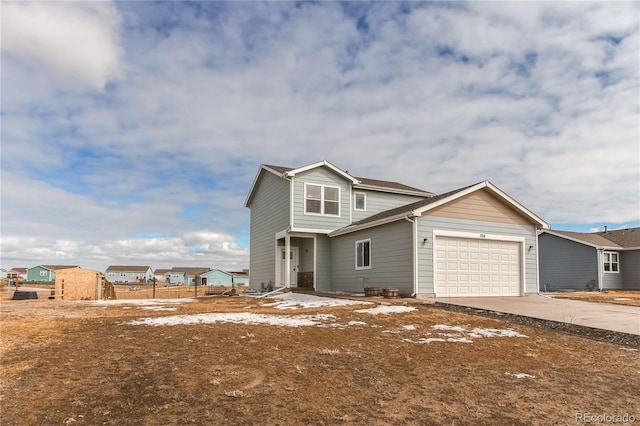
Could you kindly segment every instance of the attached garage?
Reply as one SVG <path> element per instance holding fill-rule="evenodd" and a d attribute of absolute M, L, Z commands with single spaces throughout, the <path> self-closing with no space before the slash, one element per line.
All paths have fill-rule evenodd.
<path fill-rule="evenodd" d="M 522 241 L 501 240 L 485 238 L 466 238 L 440 235 L 435 237 L 434 263 L 435 267 L 435 293 L 437 297 L 467 297 L 490 296 L 521 296 L 523 287 L 523 281 Z"/>

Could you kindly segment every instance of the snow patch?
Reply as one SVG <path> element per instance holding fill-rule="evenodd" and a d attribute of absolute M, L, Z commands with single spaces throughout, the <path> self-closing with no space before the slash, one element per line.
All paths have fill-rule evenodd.
<path fill-rule="evenodd" d="M 508 373 L 508 372 L 504 374 L 510 376 L 520 379 L 530 378 L 531 379 L 536 378 L 536 376 L 525 373 Z"/>
<path fill-rule="evenodd" d="M 144 306 L 140 308 L 144 310 L 157 311 L 175 311 L 178 309 L 175 307 L 153 306 Z"/>
<path fill-rule="evenodd" d="M 422 344 L 437 342 L 468 343 L 473 343 L 472 339 L 498 337 L 528 337 L 511 329 L 501 329 L 475 328 L 470 331 L 466 328 L 461 326 L 454 326 L 439 324 L 431 327 L 433 330 L 440 331 L 436 334 L 440 337 L 421 338 L 416 340 L 408 339 L 403 339 L 403 341 L 411 343 Z"/>
<path fill-rule="evenodd" d="M 160 326 L 189 325 L 224 323 L 255 325 L 269 325 L 289 327 L 312 326 L 321 325 L 325 322 L 335 320 L 335 316 L 327 314 L 285 316 L 261 314 L 257 314 L 243 312 L 239 313 L 216 313 L 185 315 L 168 316 L 156 318 L 146 318 L 138 320 L 134 320 L 123 323 L 120 325 L 137 325 Z"/>
<path fill-rule="evenodd" d="M 474 328 L 468 336 L 477 338 L 486 337 L 522 337 L 526 338 L 527 336 L 519 333 L 511 329 L 500 329 L 478 328 Z"/>
<path fill-rule="evenodd" d="M 110 300 L 106 300 L 84 301 L 84 303 L 94 306 L 114 306 L 123 305 L 146 306 L 169 305 L 173 304 L 173 305 L 192 302 L 196 302 L 196 299 L 190 298 L 181 298 L 179 299 L 132 299 Z"/>
<path fill-rule="evenodd" d="M 414 325 L 406 325 L 401 327 L 403 328 L 401 329 L 406 330 L 415 330 L 418 328 Z"/>
<path fill-rule="evenodd" d="M 356 305 L 367 304 L 371 304 L 371 302 L 360 301 L 323 297 L 298 293 L 284 293 L 269 297 L 272 299 L 276 299 L 276 301 L 272 303 L 261 303 L 261 306 L 268 307 L 274 307 L 278 309 L 317 308 L 320 307 L 335 307 Z"/>
<path fill-rule="evenodd" d="M 416 310 L 416 308 L 404 306 L 392 305 L 379 305 L 374 308 L 356 310 L 353 312 L 359 313 L 363 313 L 375 315 L 380 314 L 387 314 L 404 313 L 411 312 Z"/>
<path fill-rule="evenodd" d="M 347 324 L 350 326 L 367 326 L 368 324 L 366 322 L 360 321 L 351 321 Z"/>
<path fill-rule="evenodd" d="M 432 329 L 437 330 L 449 331 L 464 332 L 466 331 L 466 328 L 459 326 L 452 326 L 439 324 L 431 327 Z"/>

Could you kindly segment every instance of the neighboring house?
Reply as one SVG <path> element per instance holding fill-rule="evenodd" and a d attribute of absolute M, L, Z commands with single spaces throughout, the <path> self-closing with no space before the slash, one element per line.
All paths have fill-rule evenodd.
<path fill-rule="evenodd" d="M 196 276 L 199 276 L 209 271 L 212 268 L 204 267 L 175 267 L 171 269 L 171 273 L 170 284 L 175 285 L 186 285 L 191 286 L 195 285 Z"/>
<path fill-rule="evenodd" d="M 355 177 L 326 161 L 295 169 L 278 166 L 261 165 L 244 205 L 250 209 L 250 288 L 307 286 L 317 291 L 363 291 L 363 287 L 397 288 L 401 295 L 418 297 L 469 296 L 516 296 L 538 292 L 537 231 L 549 225 L 487 180 L 440 195 L 394 182 Z"/>
<path fill-rule="evenodd" d="M 17 279 L 21 282 L 22 282 L 26 281 L 27 277 L 27 272 L 28 268 L 17 267 L 10 269 L 7 273 L 7 278 L 13 281 Z"/>
<path fill-rule="evenodd" d="M 53 282 L 56 276 L 56 271 L 60 269 L 74 268 L 78 265 L 40 265 L 30 268 L 28 268 L 27 273 L 26 281 L 34 283 Z"/>
<path fill-rule="evenodd" d="M 587 233 L 553 230 L 543 230 L 539 236 L 540 252 L 539 256 L 540 270 L 540 291 L 552 291 L 570 289 L 577 290 L 640 289 L 640 227 L 619 230 Z"/>
<path fill-rule="evenodd" d="M 4 268 L 0 268 L 0 279 L 4 280 L 5 279 L 8 277 L 8 270 L 7 272 Z"/>
<path fill-rule="evenodd" d="M 150 266 L 139 266 L 119 265 L 117 266 L 109 266 L 105 272 L 105 279 L 110 282 L 116 284 L 136 284 L 143 283 L 143 284 L 152 282 L 154 274 Z"/>
<path fill-rule="evenodd" d="M 231 273 L 217 269 L 213 269 L 200 274 L 200 278 L 199 285 L 207 286 L 229 286 L 229 287 L 233 285 L 233 276 Z"/>
<path fill-rule="evenodd" d="M 249 270 L 246 270 L 246 269 L 241 272 L 235 271 L 237 272 L 230 272 L 233 277 L 233 284 L 236 285 L 243 285 L 248 286 L 249 284 Z"/>
<path fill-rule="evenodd" d="M 55 285 L 54 295 L 56 300 L 98 300 L 102 298 L 102 282 L 103 274 L 98 271 L 85 269 L 78 267 L 72 267 L 70 268 L 60 269 L 56 270 Z"/>
<path fill-rule="evenodd" d="M 169 274 L 169 278 L 168 285 L 173 286 L 186 285 L 184 284 L 188 282 L 187 274 L 185 271 L 181 270 L 171 270 Z"/>
<path fill-rule="evenodd" d="M 157 269 L 155 270 L 154 271 L 154 277 L 158 283 L 169 283 L 170 279 L 171 269 Z"/>

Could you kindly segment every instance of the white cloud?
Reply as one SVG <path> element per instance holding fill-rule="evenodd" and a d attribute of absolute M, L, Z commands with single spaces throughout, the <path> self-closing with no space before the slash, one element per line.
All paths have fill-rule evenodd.
<path fill-rule="evenodd" d="M 3 267 L 7 259 L 6 238 L 26 240 L 19 250 L 43 248 L 96 263 L 133 263 L 143 259 L 157 266 L 205 263 L 239 265 L 247 259 L 248 210 L 242 204 L 260 163 L 299 166 L 326 159 L 358 176 L 401 181 L 433 192 L 443 192 L 487 178 L 552 224 L 572 224 L 589 228 L 594 223 L 622 224 L 637 221 L 640 206 L 639 47 L 638 4 L 605 2 L 449 3 L 409 3 L 410 12 L 397 3 L 197 3 L 168 2 L 162 3 L 38 3 L 3 3 L 2 192 Z M 46 14 L 56 20 L 33 27 Z M 15 262 L 32 264 L 27 252 Z M 53 31 L 60 22 L 66 26 L 59 34 Z M 74 30 L 85 34 L 78 43 Z M 52 40 L 39 41 L 45 31 Z"/>
<path fill-rule="evenodd" d="M 36 74 L 52 74 L 69 86 L 85 85 L 101 91 L 109 80 L 119 76 L 121 72 L 120 58 L 122 53 L 119 41 L 121 20 L 114 4 L 110 2 L 37 2 L 8 2 L 3 4 L 2 23 L 2 50 L 16 58 Z"/>

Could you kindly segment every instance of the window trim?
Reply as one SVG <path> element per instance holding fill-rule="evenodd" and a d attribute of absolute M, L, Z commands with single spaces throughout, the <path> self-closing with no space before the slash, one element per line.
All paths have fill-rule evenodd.
<path fill-rule="evenodd" d="M 304 201 L 304 214 L 307 215 L 321 216 L 336 217 L 341 217 L 341 187 L 339 186 L 319 184 L 308 182 L 304 182 L 304 191 L 303 195 Z M 307 186 L 313 186 L 320 187 L 320 213 L 312 212 L 307 211 Z M 337 207 L 338 214 L 326 213 L 325 210 L 325 192 L 325 188 L 331 188 L 337 190 L 337 201 L 329 200 L 327 201 L 332 202 L 337 202 L 338 209 Z"/>
<path fill-rule="evenodd" d="M 367 209 L 367 205 L 366 198 L 367 200 L 366 193 L 364 192 L 354 192 L 354 210 L 357 211 L 366 211 Z M 364 206 L 363 208 L 358 208 L 357 205 L 357 198 L 360 194 L 361 195 L 363 196 Z"/>
<path fill-rule="evenodd" d="M 619 252 L 611 251 L 604 251 L 602 260 L 603 266 L 603 272 L 606 273 L 619 273 L 620 271 L 620 259 Z M 608 253 L 610 259 L 608 262 L 604 259 Z M 616 258 L 616 260 L 614 263 L 611 259 L 614 254 Z M 612 265 L 616 264 L 616 270 L 612 270 Z M 606 269 L 606 265 L 609 265 L 609 270 Z"/>
<path fill-rule="evenodd" d="M 360 240 L 355 241 L 355 270 L 367 270 L 372 268 L 372 261 L 371 242 L 371 238 Z M 363 266 L 359 266 L 358 247 L 361 244 L 365 245 L 363 244 L 368 243 L 369 250 L 368 251 L 368 265 L 364 266 L 364 256 L 363 259 Z"/>

